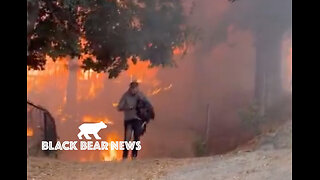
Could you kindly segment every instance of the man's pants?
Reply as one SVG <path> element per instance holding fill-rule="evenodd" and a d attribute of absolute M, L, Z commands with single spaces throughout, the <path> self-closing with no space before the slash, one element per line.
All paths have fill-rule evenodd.
<path fill-rule="evenodd" d="M 133 119 L 129 120 L 125 120 L 124 123 L 125 135 L 124 133 L 125 141 L 130 141 L 133 134 L 134 141 L 139 141 L 140 136 L 141 132 L 141 120 L 137 119 Z M 132 151 L 132 157 L 137 157 L 137 154 L 136 145 Z M 127 158 L 128 154 L 128 151 L 125 147 L 125 150 L 123 152 L 123 159 Z"/>

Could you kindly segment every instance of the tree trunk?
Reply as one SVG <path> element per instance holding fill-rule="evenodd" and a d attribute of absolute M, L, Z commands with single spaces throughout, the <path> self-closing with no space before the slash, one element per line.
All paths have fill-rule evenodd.
<path fill-rule="evenodd" d="M 70 59 L 68 65 L 68 73 L 69 71 L 68 79 L 66 97 L 66 112 L 71 115 L 74 115 L 77 105 L 77 72 L 78 68 L 77 59 Z"/>
<path fill-rule="evenodd" d="M 265 110 L 277 102 L 282 95 L 283 89 L 282 90 L 281 73 L 281 52 L 282 34 L 261 33 L 256 36 L 256 62 L 255 85 L 255 96 L 256 102 L 259 108 L 260 115 L 265 115 Z"/>

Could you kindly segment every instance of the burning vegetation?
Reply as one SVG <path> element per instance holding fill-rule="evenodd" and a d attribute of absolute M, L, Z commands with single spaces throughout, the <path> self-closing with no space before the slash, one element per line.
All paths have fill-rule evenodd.
<path fill-rule="evenodd" d="M 146 90 L 148 96 L 153 96 L 157 95 L 163 91 L 168 91 L 174 86 L 171 84 L 165 85 L 157 78 L 158 68 L 150 68 L 150 61 L 139 61 L 135 64 L 129 62 L 129 67 L 127 72 L 121 75 L 118 79 L 110 80 L 103 74 L 99 74 L 92 71 L 83 71 L 80 67 L 80 63 L 77 63 L 72 66 L 68 63 L 72 63 L 72 59 L 62 58 L 55 63 L 48 61 L 45 71 L 29 70 L 27 75 L 28 89 L 28 97 L 35 99 L 41 102 L 52 111 L 57 120 L 57 124 L 60 140 L 69 140 L 74 138 L 78 131 L 77 127 L 81 122 L 94 123 L 102 121 L 113 129 L 112 133 L 108 131 L 101 137 L 108 142 L 122 140 L 122 124 L 121 115 L 118 114 L 115 108 L 120 97 L 120 91 L 116 89 L 118 98 L 113 99 L 107 98 L 103 98 L 103 93 L 108 91 L 108 85 L 118 86 L 124 92 L 128 85 L 128 83 L 134 79 L 138 79 Z M 77 160 L 82 162 L 89 161 L 108 161 L 121 159 L 122 155 L 122 151 L 118 150 L 105 150 L 94 152 L 79 152 L 72 154 L 68 152 L 60 152 L 59 156 L 63 159 Z M 92 108 L 85 107 L 92 101 L 95 107 L 101 103 L 104 99 L 111 104 L 105 104 L 105 108 L 103 108 L 106 113 L 101 113 L 101 110 L 97 111 Z M 48 97 L 46 94 L 51 94 L 51 102 L 47 101 Z M 45 97 L 46 101 L 40 101 L 41 96 Z M 69 77 L 74 75 L 74 80 Z M 76 84 L 73 87 L 69 85 Z M 73 133 L 66 133 L 66 131 Z"/>
<path fill-rule="evenodd" d="M 226 1 L 208 0 L 193 2 L 146 0 L 138 1 L 91 1 L 87 4 L 79 4 L 74 7 L 70 4 L 64 5 L 59 1 L 40 0 L 40 18 L 28 32 L 28 72 L 27 76 L 28 98 L 47 108 L 55 119 L 60 140 L 74 140 L 78 131 L 77 127 L 84 122 L 105 122 L 109 128 L 101 132 L 102 139 L 109 142 L 123 139 L 123 118 L 116 109 L 122 93 L 126 91 L 130 82 L 136 80 L 141 83 L 141 89 L 151 100 L 154 104 L 157 115 L 156 121 L 150 125 L 150 130 L 143 139 L 142 157 L 182 157 L 193 156 L 192 144 L 198 136 L 203 136 L 209 116 L 211 120 L 208 144 L 210 154 L 222 153 L 231 150 L 251 137 L 241 127 L 238 113 L 240 109 L 247 107 L 257 100 L 263 116 L 263 109 L 271 106 L 276 97 L 288 89 L 291 83 L 292 57 L 290 23 L 287 23 L 290 4 L 286 0 L 279 2 L 275 0 L 266 1 L 256 0 L 239 1 L 231 4 Z M 113 151 L 61 152 L 58 158 L 74 161 L 106 161 L 119 160 L 123 152 L 115 150 Z M 200 44 L 192 44 L 194 36 L 187 36 L 193 32 L 190 27 L 200 27 L 202 36 Z M 277 30 L 271 30 L 274 26 L 272 17 L 255 16 L 261 13 L 273 13 L 278 16 L 276 24 Z M 36 127 L 28 125 L 27 138 L 38 136 Z M 56 29 L 48 34 L 43 29 Z M 102 3 L 103 7 L 95 8 L 96 3 Z M 160 68 L 168 65 L 176 68 Z M 209 103 L 212 111 L 206 110 Z M 66 11 L 69 7 L 72 12 Z M 180 57 L 185 58 L 181 62 Z M 69 17 L 71 21 L 64 18 Z M 66 21 L 65 25 L 60 23 Z"/>
<path fill-rule="evenodd" d="M 27 137 L 32 137 L 33 135 L 33 129 L 31 128 L 27 128 Z"/>

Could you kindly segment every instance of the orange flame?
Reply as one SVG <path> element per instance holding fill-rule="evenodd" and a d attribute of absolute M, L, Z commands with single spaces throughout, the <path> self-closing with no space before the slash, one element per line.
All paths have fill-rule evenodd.
<path fill-rule="evenodd" d="M 68 101 L 66 93 L 67 86 L 70 73 L 75 73 L 77 86 L 76 97 L 78 101 L 82 101 L 93 100 L 97 98 L 99 94 L 104 88 L 104 81 L 107 76 L 102 73 L 97 73 L 91 70 L 87 71 L 84 71 L 80 68 L 73 72 L 67 68 L 71 58 L 60 58 L 55 62 L 47 55 L 47 63 L 44 71 L 28 71 L 27 77 L 28 87 L 27 93 L 39 93 L 48 94 L 48 89 L 54 89 L 54 91 L 59 91 L 54 98 L 59 100 L 58 101 L 55 106 L 50 108 L 54 110 L 55 115 L 58 115 L 60 122 L 68 121 L 73 119 L 71 115 L 64 113 L 64 106 Z M 161 92 L 171 89 L 172 84 L 165 87 L 161 86 L 162 82 L 156 77 L 159 69 L 158 67 L 150 68 L 151 64 L 149 60 L 141 61 L 139 58 L 135 65 L 130 57 L 128 61 L 129 68 L 125 73 L 121 74 L 119 78 L 113 81 L 118 83 L 127 82 L 130 76 L 131 80 L 136 80 L 143 83 L 147 87 L 153 88 L 150 95 L 155 95 Z M 95 152 L 79 157 L 79 161 L 93 161 L 98 159 L 101 161 L 109 161 L 121 159 L 122 151 L 112 150 L 102 151 Z M 84 122 L 88 122 L 97 123 L 101 121 L 107 124 L 114 124 L 111 120 L 104 116 L 98 116 L 84 115 L 81 120 Z M 83 53 L 77 62 L 79 66 L 84 59 L 90 57 L 95 61 L 97 59 L 92 55 Z M 119 140 L 117 134 L 108 134 L 106 138 L 108 142 Z M 178 55 L 183 53 L 184 48 L 173 48 L 173 54 Z M 33 133 L 32 129 L 27 129 L 27 136 L 32 136 Z M 81 39 L 81 44 L 83 48 L 86 42 L 87 43 L 85 39 Z M 112 103 L 112 107 L 117 107 L 118 103 Z M 152 44 L 148 45 L 152 47 Z"/>
<path fill-rule="evenodd" d="M 122 151 L 118 150 L 112 150 L 110 149 L 110 145 L 109 146 L 109 150 L 101 151 L 101 156 L 103 161 L 110 161 L 121 160 L 122 156 Z M 113 141 L 117 141 L 119 139 L 117 135 L 113 134 L 109 135 L 108 134 L 107 142 L 110 144 L 112 140 Z"/>
<path fill-rule="evenodd" d="M 83 115 L 82 121 L 84 122 L 93 123 L 97 123 L 102 121 L 103 122 L 106 124 L 113 124 L 112 120 L 111 122 L 107 117 L 95 117 L 87 115 L 85 115 L 84 117 Z"/>
<path fill-rule="evenodd" d="M 33 136 L 34 133 L 32 128 L 27 128 L 27 137 L 29 137 Z"/>
<path fill-rule="evenodd" d="M 48 56 L 46 56 L 47 63 L 46 63 L 44 71 L 32 70 L 28 70 L 27 73 L 27 92 L 28 94 L 31 90 L 34 92 L 38 92 L 43 91 L 45 87 L 47 87 L 50 83 L 55 82 L 55 88 L 62 89 L 64 88 L 67 82 L 68 71 L 67 66 L 67 58 L 60 58 L 55 62 L 53 62 L 51 58 Z"/>
<path fill-rule="evenodd" d="M 153 96 L 158 94 L 163 91 L 167 91 L 172 88 L 173 85 L 171 84 L 166 87 L 165 87 L 161 88 L 163 87 L 157 88 L 148 93 L 149 96 Z"/>
<path fill-rule="evenodd" d="M 128 67 L 127 73 L 131 78 L 131 80 L 136 80 L 139 82 L 151 82 L 152 79 L 154 79 L 158 71 L 158 68 L 154 67 L 155 68 L 150 68 L 151 63 L 149 62 L 151 61 L 140 61 L 139 58 L 136 64 L 134 64 L 131 59 L 132 58 L 128 59 L 129 69 Z"/>
<path fill-rule="evenodd" d="M 187 46 L 185 45 L 181 45 L 183 46 L 176 47 L 175 46 L 172 50 L 173 55 L 178 56 L 178 55 L 182 55 L 186 52 L 187 48 Z"/>
<path fill-rule="evenodd" d="M 77 75 L 78 83 L 77 82 L 78 86 L 77 99 L 79 101 L 94 99 L 101 90 L 103 89 L 104 85 L 103 81 L 105 77 L 105 75 L 94 72 L 91 70 L 87 71 L 79 70 Z"/>

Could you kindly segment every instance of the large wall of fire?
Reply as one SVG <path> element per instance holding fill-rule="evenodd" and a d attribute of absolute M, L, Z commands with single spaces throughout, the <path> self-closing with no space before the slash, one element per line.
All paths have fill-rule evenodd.
<path fill-rule="evenodd" d="M 104 140 L 123 140 L 123 116 L 115 108 L 122 94 L 127 90 L 129 82 L 134 79 L 141 81 L 141 88 L 154 104 L 156 111 L 156 119 L 149 126 L 145 135 L 142 139 L 142 149 L 140 153 L 141 157 L 182 157 L 193 156 L 192 144 L 196 136 L 202 135 L 206 121 L 206 105 L 210 103 L 211 111 L 211 136 L 210 140 L 214 147 L 214 153 L 226 151 L 236 146 L 240 138 L 238 127 L 239 122 L 238 111 L 252 102 L 254 87 L 255 61 L 255 51 L 254 38 L 251 31 L 246 29 L 236 29 L 231 23 L 228 27 L 226 40 L 215 46 L 210 46 L 211 41 L 210 36 L 205 36 L 215 28 L 224 15 L 230 8 L 227 2 L 217 0 L 211 1 L 207 0 L 199 4 L 201 11 L 193 13 L 193 17 L 189 20 L 204 29 L 204 37 L 209 44 L 201 43 L 194 46 L 188 54 L 181 59 L 178 55 L 182 52 L 178 49 L 173 50 L 178 67 L 170 68 L 155 68 L 149 69 L 149 61 L 139 62 L 135 65 L 129 60 L 129 71 L 122 72 L 118 78 L 110 80 L 105 74 L 100 74 L 90 71 L 85 72 L 79 68 L 70 69 L 70 63 L 74 61 L 69 58 L 62 58 L 53 64 L 49 57 L 45 71 L 28 71 L 27 78 L 28 87 L 27 94 L 29 100 L 46 108 L 50 111 L 56 120 L 58 134 L 61 140 L 77 140 L 78 126 L 84 122 L 96 122 L 103 121 L 109 124 L 108 128 L 100 133 Z M 121 158 L 121 152 L 84 152 L 78 151 L 76 152 L 62 152 L 59 157 L 64 160 L 83 161 L 107 161 Z M 287 90 L 291 90 L 292 56 L 291 38 L 282 40 L 282 72 L 283 87 Z M 75 61 L 75 68 L 81 63 L 81 59 Z M 201 102 L 197 101 L 201 97 Z"/>

